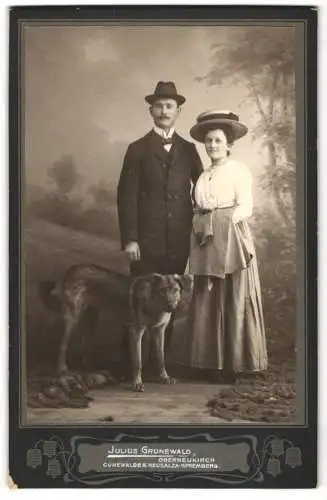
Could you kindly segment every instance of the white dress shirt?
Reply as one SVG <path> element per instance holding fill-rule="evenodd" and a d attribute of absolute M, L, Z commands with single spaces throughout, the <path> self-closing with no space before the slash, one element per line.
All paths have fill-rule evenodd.
<path fill-rule="evenodd" d="M 200 208 L 206 210 L 212 210 L 218 208 L 230 207 L 235 205 L 236 207 L 233 217 L 236 222 L 251 216 L 253 207 L 252 190 L 252 175 L 249 169 L 243 164 L 235 160 L 227 159 L 225 163 L 210 168 L 206 170 L 200 175 L 195 188 L 195 201 Z"/>
<path fill-rule="evenodd" d="M 165 131 L 165 130 L 158 127 L 154 126 L 154 131 L 163 138 L 165 139 L 172 138 L 172 137 L 174 133 L 174 128 L 172 128 L 168 131 Z M 169 152 L 171 148 L 172 144 L 163 145 L 164 148 Z"/>

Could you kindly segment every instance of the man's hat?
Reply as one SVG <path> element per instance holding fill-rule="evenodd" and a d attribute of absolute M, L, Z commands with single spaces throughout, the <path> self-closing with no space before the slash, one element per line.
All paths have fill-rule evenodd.
<path fill-rule="evenodd" d="M 209 130 L 218 129 L 222 129 L 229 132 L 230 139 L 234 141 L 244 136 L 248 131 L 247 126 L 239 121 L 239 117 L 235 114 L 229 111 L 208 111 L 200 114 L 197 118 L 196 124 L 191 128 L 190 133 L 191 137 L 200 142 L 204 142 L 205 135 Z"/>
<path fill-rule="evenodd" d="M 156 86 L 154 94 L 149 95 L 145 96 L 145 100 L 150 104 L 153 104 L 154 101 L 161 98 L 172 99 L 176 101 L 178 105 L 182 105 L 186 99 L 184 96 L 178 94 L 176 88 L 175 84 L 172 82 L 167 82 L 159 81 Z"/>

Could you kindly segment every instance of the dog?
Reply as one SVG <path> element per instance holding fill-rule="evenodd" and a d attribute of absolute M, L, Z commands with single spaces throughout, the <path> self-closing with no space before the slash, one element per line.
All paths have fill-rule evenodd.
<path fill-rule="evenodd" d="M 146 330 L 150 330 L 155 346 L 161 380 L 166 383 L 174 383 L 173 379 L 168 376 L 165 366 L 164 341 L 165 331 L 171 317 L 172 312 L 177 308 L 183 291 L 191 291 L 193 284 L 193 278 L 188 275 L 169 275 L 151 274 L 134 278 L 117 273 L 100 266 L 80 264 L 72 266 L 66 271 L 60 284 L 52 282 L 42 282 L 39 286 L 39 293 L 42 303 L 48 308 L 60 314 L 64 322 L 64 330 L 60 344 L 57 369 L 59 376 L 68 372 L 67 359 L 67 351 L 72 334 L 85 316 L 92 319 L 92 315 L 87 314 L 100 308 L 115 307 L 116 303 L 126 311 L 126 325 L 129 337 L 132 368 L 133 387 L 137 391 L 144 391 L 144 385 L 142 379 L 142 358 L 141 349 L 143 336 Z M 121 358 L 127 355 L 123 352 Z M 93 330 L 89 324 L 89 330 Z"/>
<path fill-rule="evenodd" d="M 176 310 L 180 302 L 182 291 L 191 291 L 193 284 L 193 280 L 191 276 L 187 275 L 163 275 L 155 273 L 136 278 L 132 283 L 130 289 L 130 302 L 131 318 L 129 326 L 132 359 L 133 377 L 133 386 L 137 392 L 144 392 L 144 386 L 142 378 L 142 339 L 146 330 L 149 330 L 154 343 L 160 378 L 165 383 L 172 384 L 177 381 L 167 374 L 165 363 L 165 332 L 171 318 L 172 313 Z"/>

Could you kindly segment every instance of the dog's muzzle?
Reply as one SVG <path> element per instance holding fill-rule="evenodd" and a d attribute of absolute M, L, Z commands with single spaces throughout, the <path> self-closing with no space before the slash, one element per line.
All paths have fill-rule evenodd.
<path fill-rule="evenodd" d="M 166 308 L 165 307 L 166 312 L 173 312 L 175 309 L 176 311 L 176 309 L 178 305 L 178 303 L 176 304 L 168 304 Z"/>
<path fill-rule="evenodd" d="M 167 294 L 166 299 L 166 305 L 165 310 L 166 308 L 167 312 L 171 312 L 175 310 L 178 306 L 181 299 L 181 295 L 179 290 L 174 291 L 176 292 L 171 292 Z"/>

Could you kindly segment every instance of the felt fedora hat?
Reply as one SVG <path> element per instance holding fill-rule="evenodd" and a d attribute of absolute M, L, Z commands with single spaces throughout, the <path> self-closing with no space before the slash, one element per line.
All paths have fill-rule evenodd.
<path fill-rule="evenodd" d="M 161 98 L 173 99 L 180 105 L 185 102 L 186 98 L 178 93 L 175 86 L 174 82 L 170 82 L 159 81 L 156 86 L 154 93 L 146 96 L 145 95 L 145 99 L 149 104 L 153 104 L 154 101 Z"/>
<path fill-rule="evenodd" d="M 231 111 L 213 111 L 208 111 L 200 114 L 197 118 L 196 124 L 191 128 L 190 133 L 191 137 L 200 142 L 204 142 L 205 135 L 209 130 L 218 129 L 225 130 L 228 135 L 229 140 L 234 141 L 244 136 L 248 131 L 247 125 L 239 121 L 239 117 Z"/>

